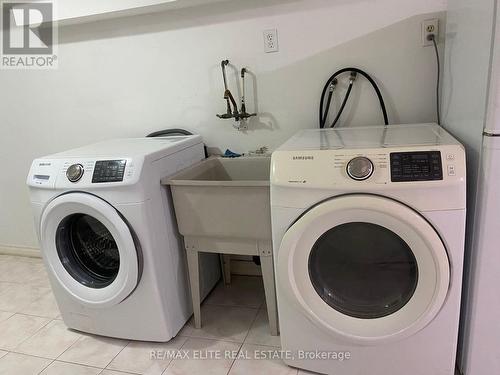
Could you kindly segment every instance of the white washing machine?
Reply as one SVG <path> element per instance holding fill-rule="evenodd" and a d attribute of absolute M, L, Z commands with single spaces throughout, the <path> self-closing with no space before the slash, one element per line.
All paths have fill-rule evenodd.
<path fill-rule="evenodd" d="M 465 229 L 466 177 L 464 148 L 445 130 L 434 124 L 419 124 L 313 130 L 305 130 L 294 137 L 272 154 L 271 193 L 273 238 L 282 347 L 286 364 L 325 374 L 360 375 L 450 375 L 454 373 L 459 318 Z"/>
<path fill-rule="evenodd" d="M 37 233 L 53 290 L 64 321 L 68 327 L 81 331 L 112 337 L 150 341 L 168 341 L 177 334 L 193 312 L 190 302 L 185 253 L 176 226 L 169 191 L 160 185 L 160 179 L 197 162 L 204 158 L 203 144 L 199 136 L 126 139 L 108 141 L 37 159 L 33 163 L 27 179 L 30 191 Z M 217 254 L 204 257 L 202 284 L 205 296 L 221 276 Z"/>

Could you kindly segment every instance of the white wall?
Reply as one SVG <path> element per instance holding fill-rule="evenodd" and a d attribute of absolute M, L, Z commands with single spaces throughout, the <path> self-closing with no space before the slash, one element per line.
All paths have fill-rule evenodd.
<path fill-rule="evenodd" d="M 170 127 L 183 127 L 202 134 L 209 146 L 243 152 L 263 146 L 276 147 L 299 129 L 316 127 L 320 92 L 327 77 L 339 68 L 349 65 L 361 67 L 373 75 L 380 84 L 388 107 L 390 121 L 397 123 L 426 122 L 435 120 L 435 62 L 433 48 L 420 45 L 420 20 L 436 16 L 425 13 L 441 12 L 447 7 L 444 0 L 272 0 L 234 1 L 182 10 L 65 27 L 60 29 L 59 69 L 55 71 L 0 71 L 0 157 L 4 167 L 0 177 L 0 244 L 36 247 L 25 180 L 31 160 L 38 156 L 113 137 L 142 136 L 152 131 Z M 245 64 L 252 72 L 256 80 L 249 84 L 249 110 L 256 108 L 260 115 L 250 122 L 248 132 L 237 132 L 230 121 L 216 119 L 215 114 L 225 110 L 219 64 L 222 58 L 228 58 L 239 68 Z M 369 86 L 360 79 L 351 100 L 356 111 L 345 111 L 346 124 L 374 124 L 383 122 L 377 102 Z M 262 30 L 278 28 L 280 53 L 263 54 Z M 230 69 L 231 82 L 238 75 Z"/>

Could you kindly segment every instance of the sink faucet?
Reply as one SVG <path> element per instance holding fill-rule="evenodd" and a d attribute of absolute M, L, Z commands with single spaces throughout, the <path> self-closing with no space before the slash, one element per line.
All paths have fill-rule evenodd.
<path fill-rule="evenodd" d="M 256 113 L 247 113 L 246 109 L 245 98 L 245 74 L 247 73 L 247 69 L 246 68 L 242 68 L 241 70 L 242 88 L 241 108 L 240 119 L 245 119 L 251 117 L 256 116 Z"/>
<path fill-rule="evenodd" d="M 217 114 L 217 117 L 224 119 L 233 118 L 237 121 L 239 120 L 239 113 L 238 109 L 237 104 L 232 94 L 228 88 L 227 80 L 226 75 L 226 67 L 229 63 L 229 60 L 226 59 L 221 62 L 221 66 L 225 91 L 223 97 L 226 101 L 226 113 L 221 115 Z M 231 109 L 231 104 L 233 105 L 233 109 Z"/>
<path fill-rule="evenodd" d="M 223 119 L 228 119 L 233 118 L 237 121 L 241 121 L 248 118 L 256 115 L 256 113 L 249 113 L 246 111 L 245 96 L 245 75 L 247 72 L 246 68 L 241 69 L 242 90 L 241 105 L 241 110 L 238 109 L 237 103 L 234 97 L 228 87 L 227 79 L 226 74 L 226 67 L 229 63 L 229 60 L 221 60 L 221 68 L 223 77 L 224 87 L 224 93 L 223 97 L 226 101 L 226 113 L 222 114 L 217 114 L 217 117 Z M 238 129 L 242 129 L 241 123 Z"/>

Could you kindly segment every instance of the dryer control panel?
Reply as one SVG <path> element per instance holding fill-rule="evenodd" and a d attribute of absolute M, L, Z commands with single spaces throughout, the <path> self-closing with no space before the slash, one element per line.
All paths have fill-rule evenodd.
<path fill-rule="evenodd" d="M 397 182 L 427 181 L 442 180 L 443 178 L 443 171 L 440 151 L 414 151 L 412 152 L 396 152 L 390 153 L 390 162 L 391 182 Z"/>
<path fill-rule="evenodd" d="M 275 151 L 272 156 L 271 181 L 272 185 L 303 187 L 352 189 L 357 190 L 368 185 L 373 188 L 389 185 L 399 188 L 416 188 L 420 186 L 439 186 L 443 184 L 461 184 L 465 179 L 465 153 L 460 145 L 442 145 L 438 147 L 409 146 L 396 148 L 360 149 L 285 151 Z"/>

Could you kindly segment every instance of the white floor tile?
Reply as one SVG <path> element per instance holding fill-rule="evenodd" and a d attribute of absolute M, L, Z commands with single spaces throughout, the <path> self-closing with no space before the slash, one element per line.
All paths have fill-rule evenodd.
<path fill-rule="evenodd" d="M 160 343 L 140 342 L 134 341 L 129 343 L 113 360 L 107 367 L 109 369 L 124 371 L 140 374 L 157 375 L 161 375 L 170 362 L 172 357 L 167 356 L 165 352 L 175 353 L 186 342 L 187 338 L 178 336 L 167 343 Z M 152 359 L 152 354 L 155 356 Z"/>
<path fill-rule="evenodd" d="M 114 358 L 128 343 L 127 341 L 95 336 L 83 336 L 71 347 L 61 355 L 58 359 L 64 361 L 103 368 L 107 366 Z"/>
<path fill-rule="evenodd" d="M 41 286 L 30 284 L 11 284 L 10 287 L 0 293 L 0 310 L 2 311 L 19 312 L 41 297 L 51 292 L 50 287 Z"/>
<path fill-rule="evenodd" d="M 248 334 L 245 340 L 245 343 L 271 346 L 280 347 L 280 336 L 272 336 L 270 333 L 269 322 L 267 312 L 268 311 L 264 309 L 260 309 L 258 313 L 257 317 L 252 325 Z"/>
<path fill-rule="evenodd" d="M 241 353 L 245 355 L 246 359 L 237 359 L 231 368 L 229 375 L 243 375 L 262 374 L 285 375 L 297 375 L 297 369 L 287 366 L 281 359 L 263 359 L 266 357 L 270 357 L 269 351 L 277 351 L 280 349 L 271 347 L 246 344 L 244 344 L 241 349 Z"/>
<path fill-rule="evenodd" d="M 42 264 L 36 268 L 31 276 L 26 278 L 26 281 L 32 284 L 41 286 L 50 287 L 50 283 L 48 275 L 45 266 Z"/>
<path fill-rule="evenodd" d="M 219 339 L 238 342 L 243 342 L 259 310 L 240 307 L 219 306 L 204 304 L 201 309 L 201 315 L 202 325 L 201 329 L 195 329 L 192 320 L 184 327 L 180 334 L 191 337 L 196 337 L 214 339 Z"/>
<path fill-rule="evenodd" d="M 0 311 L 0 322 L 6 320 L 11 317 L 11 316 L 15 314 L 11 312 L 6 312 Z"/>
<path fill-rule="evenodd" d="M 0 272 L 11 269 L 0 277 L 0 350 L 0 368 L 0 374 L 85 375 L 124 375 L 128 374 L 171 375 L 224 375 L 231 369 L 231 374 L 248 374 L 265 373 L 283 375 L 298 374 L 279 361 L 245 360 L 238 359 L 235 363 L 233 357 L 245 339 L 244 348 L 250 349 L 261 348 L 269 350 L 280 345 L 279 337 L 270 336 L 266 311 L 256 309 L 263 305 L 264 295 L 261 278 L 255 277 L 234 277 L 229 287 L 220 284 L 202 307 L 202 330 L 194 329 L 192 321 L 182 330 L 178 337 L 167 343 L 132 342 L 81 334 L 68 330 L 61 320 L 51 320 L 61 316 L 50 288 L 41 260 L 20 260 L 15 257 L 0 257 Z M 151 359 L 151 353 L 179 349 L 188 351 L 190 359 Z M 193 359 L 195 352 L 206 356 L 219 350 L 220 359 Z M 20 283 L 20 275 L 30 279 L 29 283 Z"/>
<path fill-rule="evenodd" d="M 0 295 L 7 290 L 11 288 L 11 287 L 17 285 L 14 283 L 4 282 L 0 282 Z"/>
<path fill-rule="evenodd" d="M 10 261 L 23 262 L 32 263 L 43 264 L 43 261 L 41 257 L 30 257 L 26 256 L 6 255 L 0 255 L 0 263 L 6 261 Z"/>
<path fill-rule="evenodd" d="M 58 357 L 75 343 L 81 336 L 81 334 L 69 330 L 62 321 L 54 320 L 48 324 L 31 337 L 16 347 L 13 351 L 31 355 L 54 359 Z"/>
<path fill-rule="evenodd" d="M 189 357 L 188 359 L 174 359 L 165 371 L 163 375 L 226 375 L 230 369 L 233 359 L 231 355 L 224 355 L 227 353 L 234 353 L 238 351 L 240 345 L 236 343 L 221 341 L 202 339 L 189 338 L 185 344 L 181 349 L 181 352 L 185 351 Z M 214 357 L 216 352 L 222 357 L 218 358 Z M 213 356 L 209 359 L 202 357 Z"/>
<path fill-rule="evenodd" d="M 46 366 L 50 364 L 51 360 L 37 357 L 29 356 L 21 354 L 13 353 L 9 353 L 0 359 L 0 374 L 5 375 L 36 375 L 40 373 Z"/>
<path fill-rule="evenodd" d="M 298 375 L 321 375 L 321 374 L 305 370 L 299 369 L 298 371 Z"/>
<path fill-rule="evenodd" d="M 261 277 L 232 276 L 230 285 L 224 285 L 221 281 L 207 298 L 205 302 L 207 304 L 230 306 L 238 306 L 258 308 L 261 307 L 265 299 L 263 282 Z"/>
<path fill-rule="evenodd" d="M 101 373 L 102 369 L 98 368 L 85 366 L 69 363 L 55 361 L 49 365 L 45 370 L 40 373 L 40 375 L 96 375 Z"/>
<path fill-rule="evenodd" d="M 18 314 L 16 314 L 5 320 L 0 323 L 0 349 L 8 350 L 12 350 L 21 343 L 35 334 L 39 330 L 49 322 L 49 319 L 37 317 Z"/>
<path fill-rule="evenodd" d="M 5 282 L 24 283 L 34 281 L 39 279 L 44 273 L 43 265 L 41 260 L 37 261 L 22 261 L 23 257 L 13 257 L 11 258 L 0 261 L 0 281 Z"/>
<path fill-rule="evenodd" d="M 54 296 L 52 292 L 50 292 L 35 300 L 30 304 L 19 311 L 24 314 L 39 316 L 55 319 L 61 314 Z"/>

